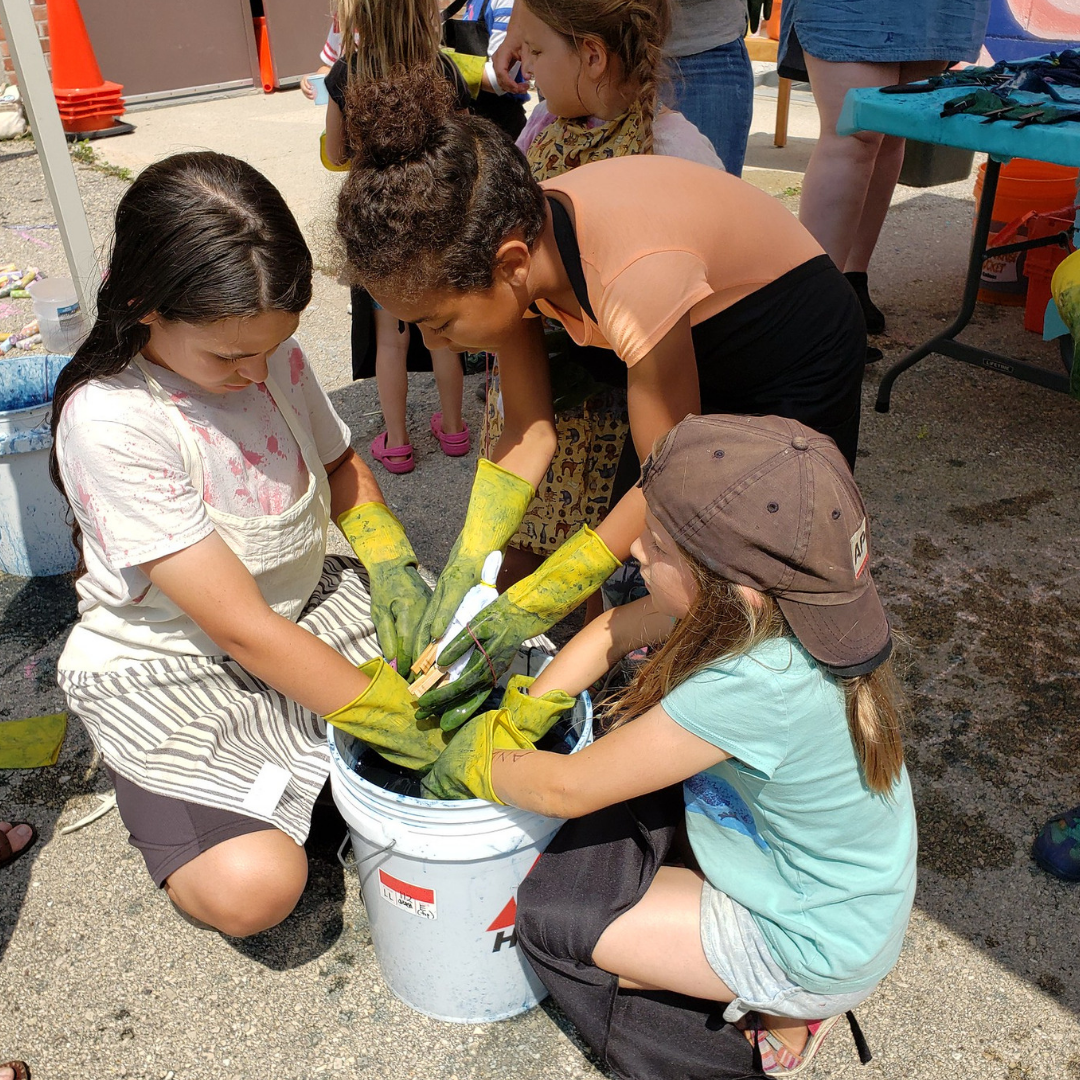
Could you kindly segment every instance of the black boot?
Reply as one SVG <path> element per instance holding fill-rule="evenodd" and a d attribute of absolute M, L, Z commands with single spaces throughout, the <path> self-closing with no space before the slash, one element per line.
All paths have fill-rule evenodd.
<path fill-rule="evenodd" d="M 857 296 L 862 309 L 868 334 L 875 334 L 882 333 L 885 329 L 885 317 L 869 296 L 867 274 L 863 272 L 845 272 L 844 276 L 852 286 Z"/>

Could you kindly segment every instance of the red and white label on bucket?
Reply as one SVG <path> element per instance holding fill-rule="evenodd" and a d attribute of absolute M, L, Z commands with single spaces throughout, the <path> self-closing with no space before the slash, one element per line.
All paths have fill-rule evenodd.
<path fill-rule="evenodd" d="M 379 885 L 382 898 L 399 908 L 426 919 L 433 920 L 437 918 L 435 891 L 407 883 L 388 874 L 384 870 L 379 870 Z"/>

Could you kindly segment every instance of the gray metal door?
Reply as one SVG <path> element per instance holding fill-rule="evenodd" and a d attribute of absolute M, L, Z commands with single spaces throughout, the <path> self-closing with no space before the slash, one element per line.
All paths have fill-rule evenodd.
<path fill-rule="evenodd" d="M 263 0 L 263 5 L 277 86 L 295 85 L 301 76 L 314 71 L 320 64 L 319 55 L 332 22 L 330 0 Z"/>
<path fill-rule="evenodd" d="M 249 0 L 80 0 L 80 7 L 103 78 L 123 84 L 127 103 L 254 85 L 259 74 Z"/>

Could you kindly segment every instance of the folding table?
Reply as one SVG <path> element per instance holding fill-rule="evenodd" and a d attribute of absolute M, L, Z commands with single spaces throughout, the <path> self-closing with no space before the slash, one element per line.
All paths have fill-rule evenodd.
<path fill-rule="evenodd" d="M 878 412 L 888 412 L 892 387 L 898 376 L 932 352 L 1062 392 L 1069 392 L 1068 375 L 957 341 L 957 335 L 967 326 L 974 312 L 984 259 L 1064 241 L 1068 233 L 986 249 L 1001 164 L 1016 156 L 1069 166 L 1080 166 L 1080 121 L 1016 128 L 1016 121 L 1000 120 L 985 124 L 982 116 L 961 113 L 942 118 L 940 114 L 945 103 L 977 88 L 954 86 L 917 93 L 884 93 L 875 88 L 848 91 L 836 130 L 842 135 L 867 130 L 986 153 L 989 157 L 977 211 L 960 309 L 953 323 L 890 367 L 881 381 L 875 406 Z M 1049 100 L 1044 95 L 1015 91 L 1009 96 L 1023 103 L 1044 104 Z M 1054 87 L 1064 98 L 1080 107 L 1080 88 Z"/>

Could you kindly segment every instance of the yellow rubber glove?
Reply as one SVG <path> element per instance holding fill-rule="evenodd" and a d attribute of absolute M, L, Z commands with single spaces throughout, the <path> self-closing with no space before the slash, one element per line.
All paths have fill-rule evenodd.
<path fill-rule="evenodd" d="M 574 707 L 575 698 L 561 690 L 552 690 L 538 697 L 529 696 L 528 690 L 535 681 L 535 677 L 516 675 L 510 679 L 500 707 L 508 711 L 515 726 L 524 736 L 534 743 L 545 735 L 561 715 Z"/>
<path fill-rule="evenodd" d="M 444 750 L 449 739 L 434 720 L 418 720 L 415 715 L 416 700 L 411 694 L 405 680 L 381 658 L 362 664 L 358 670 L 373 680 L 355 700 L 325 716 L 327 722 L 364 741 L 388 761 L 415 771 L 427 770 Z"/>
<path fill-rule="evenodd" d="M 420 697 L 420 716 L 441 715 L 444 728 L 455 728 L 479 706 L 496 679 L 508 668 L 522 641 L 543 632 L 566 615 L 621 565 L 597 534 L 586 526 L 563 543 L 533 574 L 516 583 L 471 621 L 469 629 L 456 636 L 438 656 L 438 663 L 445 668 L 476 643 L 478 647 L 459 678 Z"/>
<path fill-rule="evenodd" d="M 418 656 L 430 643 L 443 635 L 467 591 L 479 582 L 484 561 L 493 550 L 502 550 L 516 531 L 534 495 L 534 489 L 527 481 L 482 457 L 478 463 L 464 524 L 421 621 L 413 645 L 413 657 Z"/>
<path fill-rule="evenodd" d="M 475 101 L 482 87 L 482 77 L 488 57 L 462 53 L 442 45 L 441 50 L 455 65 L 468 89 L 471 98 Z"/>
<path fill-rule="evenodd" d="M 1074 351 L 1070 382 L 1070 393 L 1075 398 L 1080 399 L 1080 250 L 1065 258 L 1056 268 L 1051 281 L 1051 293 L 1062 319 L 1070 330 L 1074 345 Z"/>
<path fill-rule="evenodd" d="M 489 711 L 474 718 L 460 730 L 421 782 L 425 797 L 440 800 L 454 800 L 478 798 L 504 805 L 495 794 L 491 784 L 491 769 L 493 753 L 498 750 L 535 749 L 533 743 L 515 725 L 507 709 Z"/>
<path fill-rule="evenodd" d="M 431 597 L 431 590 L 418 573 L 416 556 L 400 522 L 384 503 L 369 502 L 350 509 L 338 517 L 337 524 L 366 569 L 369 577 L 372 616 L 384 658 L 396 660 L 400 672 L 407 672 L 414 658 L 412 646 Z"/>

